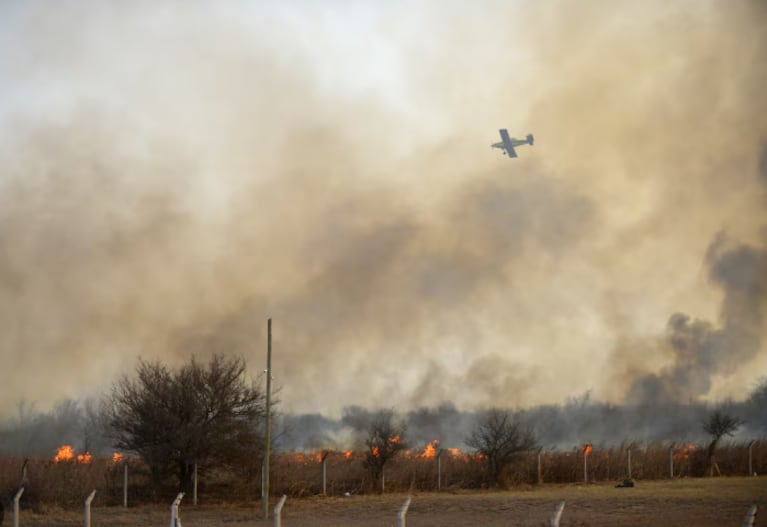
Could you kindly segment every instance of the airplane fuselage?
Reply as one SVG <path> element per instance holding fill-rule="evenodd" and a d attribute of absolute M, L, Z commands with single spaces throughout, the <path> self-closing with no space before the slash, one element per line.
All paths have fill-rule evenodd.
<path fill-rule="evenodd" d="M 501 149 L 504 153 L 510 157 L 517 157 L 517 155 L 514 147 L 525 145 L 533 145 L 534 139 L 532 134 L 527 135 L 526 139 L 518 139 L 510 137 L 506 129 L 500 129 L 499 131 L 502 141 L 500 142 L 491 144 L 491 147 Z"/>

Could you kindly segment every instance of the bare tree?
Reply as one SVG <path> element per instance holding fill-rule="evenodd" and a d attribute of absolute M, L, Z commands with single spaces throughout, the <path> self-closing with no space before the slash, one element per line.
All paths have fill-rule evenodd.
<path fill-rule="evenodd" d="M 158 362 L 139 361 L 135 379 L 124 376 L 115 383 L 105 404 L 105 413 L 116 447 L 138 453 L 149 467 L 153 482 L 157 488 L 168 475 L 176 474 L 179 484 L 179 490 L 186 491 L 191 487 L 193 462 L 202 465 L 209 462 L 232 463 L 247 449 L 247 457 L 254 457 L 261 444 L 260 435 L 261 418 L 264 414 L 264 393 L 256 383 L 245 381 L 245 361 L 240 358 L 227 358 L 222 355 L 215 355 L 204 365 L 193 358 L 176 372 Z"/>
<path fill-rule="evenodd" d="M 715 454 L 717 446 L 722 437 L 726 435 L 732 436 L 743 423 L 741 419 L 720 410 L 716 410 L 703 422 L 703 430 L 710 435 L 712 439 L 708 447 L 708 455 L 709 475 L 713 476 L 714 468 L 719 474 L 719 469 L 715 459 Z"/>
<path fill-rule="evenodd" d="M 404 423 L 395 423 L 393 411 L 389 410 L 384 410 L 373 415 L 367 429 L 367 436 L 364 441 L 367 448 L 364 463 L 370 471 L 373 481 L 381 480 L 381 490 L 385 489 L 384 470 L 384 465 L 401 451 L 406 449 L 405 435 L 406 429 Z"/>
<path fill-rule="evenodd" d="M 504 469 L 521 453 L 534 449 L 537 444 L 537 440 L 533 432 L 514 419 L 513 415 L 507 411 L 498 409 L 491 409 L 478 419 L 477 424 L 465 441 L 468 446 L 475 449 L 477 453 L 486 458 L 488 465 L 488 473 L 494 484 L 499 485 Z"/>

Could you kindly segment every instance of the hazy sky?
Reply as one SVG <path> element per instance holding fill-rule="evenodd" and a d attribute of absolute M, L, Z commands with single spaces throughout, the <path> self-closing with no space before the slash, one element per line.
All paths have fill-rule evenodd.
<path fill-rule="evenodd" d="M 336 413 L 346 404 L 407 409 L 451 400 L 460 408 L 556 403 L 585 391 L 605 400 L 743 398 L 767 367 L 767 4 L 761 1 L 451 1 L 45 2 L 4 0 L 0 10 L 0 415 L 10 415 L 21 398 L 44 407 L 62 398 L 98 395 L 141 357 L 175 363 L 216 351 L 244 355 L 255 376 L 265 367 L 266 318 L 274 318 L 274 374 L 284 411 Z M 511 161 L 489 147 L 503 126 L 518 137 L 534 132 L 537 141 Z"/>

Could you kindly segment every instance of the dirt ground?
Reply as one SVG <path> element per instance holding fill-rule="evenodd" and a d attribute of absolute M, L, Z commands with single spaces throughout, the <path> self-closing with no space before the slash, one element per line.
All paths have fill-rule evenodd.
<path fill-rule="evenodd" d="M 557 504 L 564 499 L 566 504 L 560 525 L 564 527 L 608 526 L 646 526 L 650 527 L 687 526 L 705 527 L 740 526 L 751 504 L 759 506 L 756 525 L 767 525 L 767 477 L 737 478 L 685 479 L 670 481 L 638 482 L 636 488 L 618 488 L 605 484 L 552 485 L 493 492 L 470 492 L 414 493 L 406 518 L 408 527 L 521 526 L 547 526 Z M 282 526 L 287 527 L 387 527 L 397 525 L 397 513 L 407 494 L 387 494 L 344 497 L 318 497 L 287 500 L 282 513 Z M 268 526 L 274 524 L 273 519 L 263 521 L 260 502 L 249 506 L 193 506 L 182 503 L 180 517 L 184 527 Z M 164 526 L 169 524 L 170 505 L 122 509 L 118 507 L 92 509 L 93 527 Z M 83 526 L 83 511 L 50 510 L 41 515 L 23 511 L 20 517 L 20 527 L 46 526 Z M 6 511 L 5 525 L 11 525 L 10 511 Z"/>

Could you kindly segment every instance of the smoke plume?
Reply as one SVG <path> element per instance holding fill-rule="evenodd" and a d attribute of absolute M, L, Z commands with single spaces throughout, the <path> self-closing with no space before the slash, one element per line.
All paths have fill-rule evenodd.
<path fill-rule="evenodd" d="M 744 397 L 754 377 L 765 374 L 765 183 L 767 16 L 762 2 L 587 2 L 521 3 L 401 2 L 238 4 L 156 2 L 106 3 L 85 0 L 58 7 L 36 2 L 5 2 L 0 8 L 0 392 L 0 415 L 10 416 L 21 399 L 50 409 L 59 399 L 97 396 L 141 357 L 179 364 L 191 354 L 233 353 L 245 356 L 255 377 L 264 369 L 267 317 L 274 321 L 273 372 L 283 410 L 336 416 L 347 406 L 421 408 L 450 401 L 460 410 L 495 405 L 515 407 L 556 403 L 589 389 L 602 400 Z M 489 148 L 502 126 L 518 137 L 534 132 L 536 145 L 519 147 L 519 158 L 510 161 Z"/>

